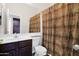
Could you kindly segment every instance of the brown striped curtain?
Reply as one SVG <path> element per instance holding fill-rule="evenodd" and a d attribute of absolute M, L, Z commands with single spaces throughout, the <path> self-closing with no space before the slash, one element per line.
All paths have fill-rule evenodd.
<path fill-rule="evenodd" d="M 74 44 L 79 44 L 79 4 L 77 3 L 67 3 L 69 4 L 64 3 L 61 3 L 57 4 L 53 5 L 55 6 L 51 6 L 51 7 L 47 9 L 42 12 L 43 14 L 43 18 L 42 16 L 43 20 L 43 47 L 44 45 L 47 49 L 49 54 L 51 54 L 57 56 L 57 55 L 59 56 L 63 56 L 67 55 L 65 56 L 69 55 L 67 56 L 74 55 L 79 55 L 79 53 L 74 52 L 72 48 Z"/>
<path fill-rule="evenodd" d="M 48 50 L 48 41 L 49 43 L 48 38 L 48 20 L 49 14 L 48 16 L 49 10 L 50 9 L 46 9 L 43 13 L 42 20 L 43 18 L 43 46 L 47 48 Z"/>

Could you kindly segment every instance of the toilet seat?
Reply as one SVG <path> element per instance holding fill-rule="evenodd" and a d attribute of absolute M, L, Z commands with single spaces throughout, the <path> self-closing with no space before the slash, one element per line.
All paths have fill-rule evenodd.
<path fill-rule="evenodd" d="M 35 49 L 35 55 L 38 56 L 43 56 L 47 54 L 47 49 L 45 47 L 41 46 L 36 46 Z"/>

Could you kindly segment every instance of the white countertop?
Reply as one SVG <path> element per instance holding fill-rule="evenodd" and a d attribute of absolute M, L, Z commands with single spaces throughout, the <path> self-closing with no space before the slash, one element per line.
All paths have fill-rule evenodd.
<path fill-rule="evenodd" d="M 14 42 L 20 41 L 27 40 L 31 39 L 36 36 L 41 36 L 41 34 L 39 33 L 28 33 L 26 34 L 12 34 L 0 35 L 0 44 L 4 44 Z"/>

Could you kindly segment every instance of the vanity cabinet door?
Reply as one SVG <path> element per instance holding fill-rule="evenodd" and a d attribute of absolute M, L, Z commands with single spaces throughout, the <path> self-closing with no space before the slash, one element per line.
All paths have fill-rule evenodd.
<path fill-rule="evenodd" d="M 0 47 L 0 51 L 4 51 L 2 52 L 7 51 L 14 49 L 15 49 L 15 44 L 13 43 L 10 43 L 6 44 L 1 44 Z"/>
<path fill-rule="evenodd" d="M 0 55 L 1 56 L 18 56 L 18 53 L 16 49 L 12 49 L 14 50 L 4 52 L 2 55 Z"/>
<path fill-rule="evenodd" d="M 7 56 L 16 56 L 16 50 L 12 50 L 10 51 L 9 51 Z"/>
<path fill-rule="evenodd" d="M 19 52 L 19 56 L 32 56 L 32 47 L 28 46 L 26 46 L 28 47 L 20 48 Z"/>
<path fill-rule="evenodd" d="M 18 43 L 17 42 L 13 42 L 13 43 L 1 44 L 0 47 L 0 56 L 13 56 L 18 55 Z"/>
<path fill-rule="evenodd" d="M 32 40 L 27 40 L 19 42 L 19 55 L 22 56 L 32 56 Z"/>

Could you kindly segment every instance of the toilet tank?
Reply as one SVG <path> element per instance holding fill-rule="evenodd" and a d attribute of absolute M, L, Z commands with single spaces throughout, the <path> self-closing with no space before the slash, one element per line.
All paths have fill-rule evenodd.
<path fill-rule="evenodd" d="M 37 46 L 42 45 L 42 37 L 41 33 L 30 33 L 32 40 L 32 53 L 36 52 L 35 51 L 35 49 L 33 49 Z"/>
<path fill-rule="evenodd" d="M 37 46 L 42 45 L 42 37 L 41 33 L 30 33 L 30 35 L 32 39 L 32 47 L 36 47 Z"/>
<path fill-rule="evenodd" d="M 40 36 L 36 37 L 33 37 L 33 38 L 32 42 L 33 40 L 32 44 L 34 48 L 35 47 L 41 45 L 42 45 L 42 40 Z"/>

